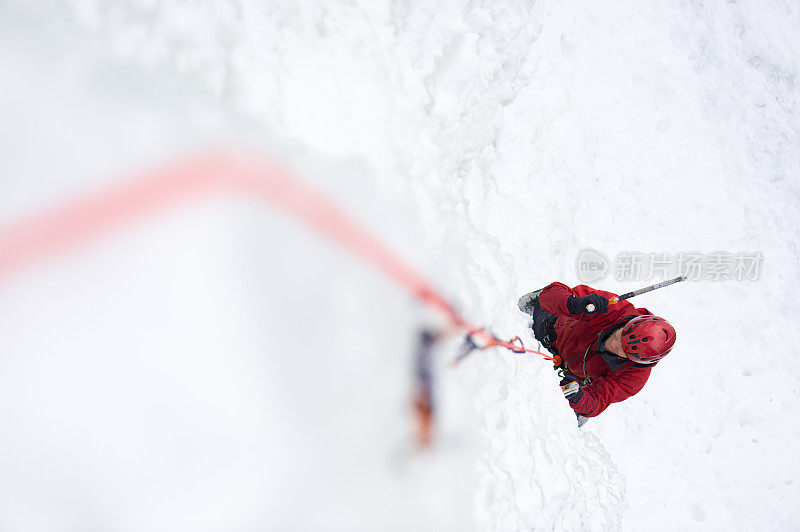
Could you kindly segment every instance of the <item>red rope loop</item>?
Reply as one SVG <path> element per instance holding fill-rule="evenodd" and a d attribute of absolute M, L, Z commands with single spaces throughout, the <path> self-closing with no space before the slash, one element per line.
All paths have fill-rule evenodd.
<path fill-rule="evenodd" d="M 517 354 L 525 354 L 527 353 L 540 355 L 545 359 L 556 363 L 556 359 L 548 354 L 539 351 L 526 348 L 521 338 L 517 336 L 507 341 L 501 340 L 482 328 L 476 328 L 468 331 L 467 338 L 472 341 L 475 349 L 483 350 L 496 346 L 505 348 Z M 479 336 L 484 341 L 483 345 L 479 345 L 471 339 L 475 336 Z"/>

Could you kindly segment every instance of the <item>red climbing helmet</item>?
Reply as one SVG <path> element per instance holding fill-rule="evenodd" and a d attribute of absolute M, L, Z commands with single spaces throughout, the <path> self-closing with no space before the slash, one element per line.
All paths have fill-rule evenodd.
<path fill-rule="evenodd" d="M 651 364 L 666 356 L 671 351 L 676 339 L 676 332 L 672 325 L 664 319 L 653 315 L 637 316 L 637 317 L 629 321 L 623 328 L 621 339 L 622 347 L 628 358 L 638 363 Z"/>

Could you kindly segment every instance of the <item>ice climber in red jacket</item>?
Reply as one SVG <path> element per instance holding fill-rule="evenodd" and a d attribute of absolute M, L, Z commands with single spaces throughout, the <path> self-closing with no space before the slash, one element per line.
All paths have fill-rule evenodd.
<path fill-rule="evenodd" d="M 542 289 L 525 295 L 519 300 L 519 309 L 533 317 L 532 327 L 535 338 L 562 361 L 557 369 L 563 376 L 561 386 L 581 425 L 589 418 L 599 415 L 612 403 L 620 402 L 638 393 L 644 386 L 654 365 L 670 352 L 675 342 L 677 332 L 665 319 L 655 316 L 645 308 L 637 308 L 625 300 L 610 305 L 608 301 L 617 295 L 582 285 L 571 288 L 559 282 L 555 282 Z"/>

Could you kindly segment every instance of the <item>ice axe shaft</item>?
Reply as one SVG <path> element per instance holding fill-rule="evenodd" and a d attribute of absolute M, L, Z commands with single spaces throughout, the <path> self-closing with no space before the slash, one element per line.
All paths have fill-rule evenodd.
<path fill-rule="evenodd" d="M 647 287 L 642 288 L 613 298 L 608 302 L 611 304 L 615 304 L 620 301 L 628 299 L 635 296 L 668 286 L 680 282 L 684 281 L 688 278 L 684 275 L 682 275 L 672 279 L 660 282 Z"/>
<path fill-rule="evenodd" d="M 635 296 L 639 295 L 683 281 L 687 279 L 686 275 L 682 275 L 672 279 L 660 282 L 619 296 L 613 297 L 609 299 L 609 305 L 615 304 L 622 300 L 626 300 Z M 592 303 L 586 306 L 588 312 L 594 312 L 595 307 Z"/>

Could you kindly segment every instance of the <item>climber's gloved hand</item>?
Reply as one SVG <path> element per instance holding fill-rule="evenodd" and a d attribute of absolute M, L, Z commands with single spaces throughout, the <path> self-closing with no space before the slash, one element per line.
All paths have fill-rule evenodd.
<path fill-rule="evenodd" d="M 560 386 L 566 399 L 572 403 L 579 402 L 583 395 L 583 392 L 578 382 L 577 378 L 572 375 L 565 375 L 561 381 Z"/>
<path fill-rule="evenodd" d="M 570 313 L 575 314 L 582 314 L 593 315 L 608 312 L 608 299 L 597 293 L 579 297 L 572 295 L 567 299 L 567 307 Z"/>

